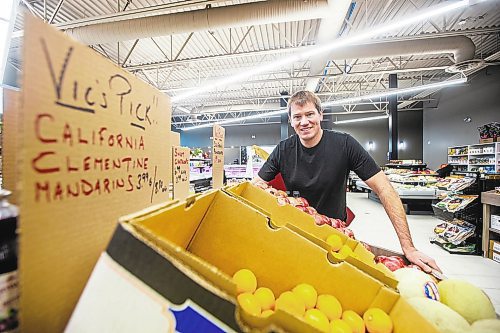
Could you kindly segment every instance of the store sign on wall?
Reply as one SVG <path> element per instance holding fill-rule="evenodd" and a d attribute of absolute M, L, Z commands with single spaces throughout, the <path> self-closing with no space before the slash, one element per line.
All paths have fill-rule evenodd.
<path fill-rule="evenodd" d="M 21 138 L 19 160 L 21 197 L 20 238 L 21 293 L 21 324 L 24 331 L 62 331 L 101 252 L 105 249 L 119 217 L 167 200 L 171 168 L 170 122 L 171 106 L 167 96 L 112 63 L 86 46 L 81 45 L 40 21 L 27 15 L 25 29 L 21 121 Z"/>
<path fill-rule="evenodd" d="M 212 170 L 212 176 L 213 188 L 216 189 L 223 187 L 224 151 L 225 129 L 219 125 L 213 125 L 213 136 L 212 163 L 213 161 Z"/>
<path fill-rule="evenodd" d="M 173 151 L 173 198 L 175 199 L 184 200 L 189 194 L 189 171 L 190 149 L 186 147 L 181 147 L 176 146 L 172 147 Z"/>

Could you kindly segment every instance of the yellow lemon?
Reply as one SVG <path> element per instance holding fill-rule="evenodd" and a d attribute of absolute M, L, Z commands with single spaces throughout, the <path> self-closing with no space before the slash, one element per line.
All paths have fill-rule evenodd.
<path fill-rule="evenodd" d="M 367 332 L 372 333 L 391 333 L 393 329 L 393 324 L 391 318 L 384 311 L 379 308 L 370 308 L 364 313 L 363 317 Z"/>
<path fill-rule="evenodd" d="M 343 312 L 342 316 L 342 320 L 346 323 L 351 327 L 353 333 L 364 333 L 365 331 L 365 326 L 363 318 L 360 316 L 355 312 L 351 310 L 347 310 Z"/>
<path fill-rule="evenodd" d="M 237 296 L 237 298 L 239 306 L 247 313 L 254 316 L 257 316 L 261 314 L 261 308 L 258 300 L 253 294 L 249 293 L 243 293 Z"/>
<path fill-rule="evenodd" d="M 335 319 L 330 322 L 330 333 L 353 333 L 352 329 L 351 328 L 346 322 L 341 319 Z"/>
<path fill-rule="evenodd" d="M 337 298 L 331 295 L 325 295 L 319 295 L 317 301 L 316 308 L 323 312 L 327 316 L 330 321 L 335 319 L 339 319 L 342 314 L 342 307 L 340 303 Z"/>
<path fill-rule="evenodd" d="M 281 309 L 288 312 L 300 317 L 304 314 L 305 310 L 305 306 L 302 300 L 298 298 L 295 294 L 290 291 L 286 291 L 281 294 L 275 303 L 275 310 Z"/>
<path fill-rule="evenodd" d="M 232 278 L 233 282 L 236 284 L 237 288 L 237 292 L 238 294 L 246 292 L 253 293 L 256 289 L 257 285 L 257 281 L 255 276 L 253 272 L 251 270 L 247 269 L 241 269 L 234 274 Z"/>
<path fill-rule="evenodd" d="M 339 235 L 333 234 L 332 234 L 327 237 L 326 242 L 331 246 L 331 250 L 335 252 L 339 251 L 341 248 L 343 244 L 342 240 Z"/>
<path fill-rule="evenodd" d="M 306 309 L 311 309 L 315 307 L 317 299 L 317 292 L 314 287 L 308 284 L 304 283 L 300 284 L 298 284 L 292 291 L 295 295 L 301 299 L 305 304 Z"/>
<path fill-rule="evenodd" d="M 304 317 L 305 321 L 312 326 L 323 332 L 329 332 L 329 323 L 328 319 L 324 313 L 317 309 L 310 309 L 305 312 Z"/>
<path fill-rule="evenodd" d="M 349 246 L 345 245 L 342 245 L 340 249 L 337 254 L 338 257 L 343 260 L 344 259 L 348 257 L 349 255 L 353 255 L 353 251 L 352 250 Z"/>
<path fill-rule="evenodd" d="M 274 313 L 274 311 L 269 309 L 267 310 L 262 311 L 261 316 L 262 317 L 268 317 Z"/>
<path fill-rule="evenodd" d="M 261 287 L 256 290 L 254 294 L 257 298 L 258 299 L 261 306 L 262 310 L 268 310 L 273 308 L 275 303 L 275 297 L 273 292 L 269 288 Z"/>

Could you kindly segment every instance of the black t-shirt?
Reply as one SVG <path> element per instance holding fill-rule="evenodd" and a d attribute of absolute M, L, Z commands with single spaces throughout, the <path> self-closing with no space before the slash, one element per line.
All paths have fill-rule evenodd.
<path fill-rule="evenodd" d="M 279 173 L 281 173 L 287 189 L 291 195 L 296 194 L 307 199 L 310 204 L 320 213 L 330 217 L 346 221 L 346 190 L 348 174 L 352 170 L 363 180 L 369 179 L 381 170 L 365 149 L 353 138 L 349 134 L 327 130 L 323 130 L 322 138 L 317 145 L 311 148 L 307 148 L 302 145 L 298 136 L 294 135 L 280 142 L 270 155 L 258 174 L 264 181 L 270 181 Z"/>

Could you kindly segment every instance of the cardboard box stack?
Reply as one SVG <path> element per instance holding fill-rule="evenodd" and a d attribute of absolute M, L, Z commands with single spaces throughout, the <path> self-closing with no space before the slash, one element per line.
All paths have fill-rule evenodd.
<path fill-rule="evenodd" d="M 500 263 L 500 242 L 495 240 L 490 240 L 488 255 L 489 258 L 499 263 Z"/>

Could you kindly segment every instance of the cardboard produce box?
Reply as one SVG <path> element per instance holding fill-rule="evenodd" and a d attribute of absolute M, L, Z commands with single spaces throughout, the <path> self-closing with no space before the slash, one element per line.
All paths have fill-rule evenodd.
<path fill-rule="evenodd" d="M 494 215 L 492 214 L 490 218 L 490 227 L 493 229 L 500 230 L 500 215 Z"/>
<path fill-rule="evenodd" d="M 490 240 L 489 247 L 489 249 L 494 251 L 500 253 L 500 241 L 494 240 Z"/>
<path fill-rule="evenodd" d="M 341 238 L 343 243 L 349 246 L 352 250 L 355 256 L 348 256 L 345 260 L 391 287 L 395 289 L 398 283 L 391 271 L 382 264 L 376 264 L 374 260 L 375 255 L 396 256 L 400 256 L 408 263 L 402 254 L 369 245 L 371 246 L 371 253 L 358 241 L 348 237 L 338 230 L 328 225 L 316 225 L 312 216 L 290 205 L 279 205 L 275 196 L 248 182 L 236 185 L 226 187 L 224 190 L 251 206 L 263 212 L 267 215 L 279 226 L 288 228 L 298 233 L 328 251 L 330 247 L 326 242 L 327 237 L 332 234 L 336 234 Z M 331 254 L 330 259 L 333 261 L 343 261 Z"/>
<path fill-rule="evenodd" d="M 488 257 L 494 261 L 500 263 L 500 252 L 496 252 L 492 249 L 490 248 L 488 252 Z"/>
<path fill-rule="evenodd" d="M 67 332 L 120 330 L 121 332 L 160 331 L 204 332 L 210 329 L 214 331 L 246 331 L 251 329 L 263 331 L 317 332 L 301 319 L 281 310 L 266 318 L 252 316 L 240 310 L 236 303 L 236 287 L 230 277 L 241 268 L 250 268 L 257 275 L 258 285 L 270 288 L 277 296 L 300 283 L 308 283 L 314 286 L 320 294 L 331 294 L 337 297 L 345 309 L 351 309 L 361 314 L 370 307 L 380 307 L 392 317 L 395 332 L 424 332 L 437 332 L 434 327 L 415 312 L 397 292 L 347 262 L 331 263 L 327 258 L 328 251 L 287 228 L 277 227 L 269 217 L 222 191 L 214 191 L 189 199 L 183 202 L 154 207 L 124 218 L 118 227 L 106 251 L 101 257 L 69 322 Z"/>

